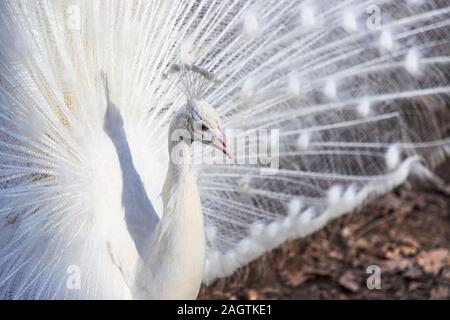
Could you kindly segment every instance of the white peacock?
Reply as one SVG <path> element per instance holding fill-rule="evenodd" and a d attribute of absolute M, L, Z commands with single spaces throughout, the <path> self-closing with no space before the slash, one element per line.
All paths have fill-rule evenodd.
<path fill-rule="evenodd" d="M 8 299 L 68 299 L 195 298 L 200 285 L 228 275 L 284 241 L 313 233 L 332 219 L 349 212 L 407 180 L 407 176 L 432 177 L 431 169 L 445 159 L 450 149 L 449 67 L 450 59 L 450 7 L 447 1 L 397 1 L 339 0 L 330 5 L 330 0 L 251 0 L 109 1 L 53 0 L 42 1 L 4 0 L 0 6 L 0 297 Z M 256 130 L 279 130 L 277 149 L 279 168 L 270 174 L 252 164 L 236 162 L 210 165 L 195 160 L 202 156 L 189 145 L 208 132 L 209 144 L 230 155 L 223 129 L 240 129 L 234 138 L 245 137 Z M 168 156 L 175 147 L 186 161 L 177 164 Z M 232 150 L 237 155 L 248 148 L 240 145 Z M 187 135 L 172 135 L 182 128 Z M 210 81 L 213 73 L 222 81 Z M 248 156 L 259 157 L 258 149 Z"/>

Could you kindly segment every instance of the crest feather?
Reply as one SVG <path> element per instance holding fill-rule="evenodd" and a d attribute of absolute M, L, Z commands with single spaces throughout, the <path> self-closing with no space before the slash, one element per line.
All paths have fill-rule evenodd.
<path fill-rule="evenodd" d="M 202 68 L 195 65 L 183 64 L 173 64 L 169 69 L 169 71 L 162 76 L 166 79 L 168 79 L 175 75 L 178 77 L 175 80 L 178 88 L 187 95 L 188 100 L 192 101 L 196 99 L 201 99 L 206 91 L 210 82 L 218 82 L 216 76 L 212 73 Z"/>

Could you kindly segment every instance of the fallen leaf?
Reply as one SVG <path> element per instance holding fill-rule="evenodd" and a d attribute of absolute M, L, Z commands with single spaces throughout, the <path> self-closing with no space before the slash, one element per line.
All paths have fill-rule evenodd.
<path fill-rule="evenodd" d="M 402 246 L 398 246 L 390 250 L 386 251 L 385 256 L 386 258 L 390 259 L 394 259 L 398 258 L 402 256 L 412 256 L 416 254 L 417 252 L 417 248 L 410 246 L 404 245 Z"/>
<path fill-rule="evenodd" d="M 419 269 L 415 268 L 414 268 L 406 271 L 403 275 L 405 278 L 412 279 L 418 279 L 422 277 L 423 275 L 423 274 Z"/>
<path fill-rule="evenodd" d="M 325 266 L 323 265 L 319 267 L 317 266 L 305 266 L 303 269 L 304 273 L 308 275 L 315 276 L 315 275 L 320 276 L 330 276 L 330 274 L 332 274 L 335 268 L 335 266 Z"/>
<path fill-rule="evenodd" d="M 418 282 L 411 282 L 408 287 L 409 292 L 410 291 L 413 291 L 421 287 L 422 285 L 422 283 Z"/>
<path fill-rule="evenodd" d="M 436 250 L 425 251 L 421 252 L 417 258 L 417 262 L 422 268 L 426 273 L 437 275 L 440 271 L 445 265 L 449 256 L 449 251 L 446 249 L 434 249 Z"/>
<path fill-rule="evenodd" d="M 360 239 L 356 240 L 354 244 L 356 249 L 361 250 L 366 250 L 370 248 L 370 245 L 368 241 L 364 238 L 358 238 Z"/>
<path fill-rule="evenodd" d="M 352 234 L 352 229 L 351 231 L 349 227 L 344 227 L 341 232 L 342 237 L 345 238 L 349 238 Z"/>
<path fill-rule="evenodd" d="M 416 254 L 417 252 L 417 247 L 413 246 L 405 245 L 404 246 L 400 246 L 399 249 L 400 253 L 405 256 L 412 256 Z"/>
<path fill-rule="evenodd" d="M 341 253 L 334 250 L 330 250 L 328 253 L 328 255 L 329 257 L 334 259 L 341 260 L 343 259 L 343 255 Z"/>
<path fill-rule="evenodd" d="M 383 207 L 391 210 L 395 211 L 402 207 L 404 204 L 404 202 L 397 196 L 393 193 L 388 193 L 383 200 Z"/>
<path fill-rule="evenodd" d="M 255 290 L 251 289 L 247 291 L 247 296 L 248 300 L 258 300 L 259 298 L 258 292 Z"/>
<path fill-rule="evenodd" d="M 267 287 L 263 289 L 262 288 L 261 293 L 266 294 L 280 294 L 280 290 L 277 288 L 275 288 Z"/>
<path fill-rule="evenodd" d="M 356 280 L 354 275 L 351 271 L 347 271 L 340 277 L 338 281 L 341 286 L 353 292 L 355 292 L 359 290 L 359 285 Z"/>
<path fill-rule="evenodd" d="M 419 248 L 420 247 L 420 243 L 416 241 L 416 240 L 409 236 L 407 235 L 401 234 L 398 236 L 398 240 L 399 240 L 403 243 L 413 247 L 415 248 Z"/>
<path fill-rule="evenodd" d="M 282 278 L 286 285 L 287 285 L 294 288 L 299 286 L 308 280 L 310 277 L 302 271 L 290 272 L 286 271 L 281 273 Z"/>
<path fill-rule="evenodd" d="M 450 269 L 447 269 L 442 272 L 442 276 L 445 280 L 450 281 Z"/>
<path fill-rule="evenodd" d="M 430 299 L 435 300 L 442 300 L 448 298 L 450 293 L 449 290 L 449 288 L 441 286 L 440 287 L 434 288 L 431 290 L 430 295 Z"/>
<path fill-rule="evenodd" d="M 397 259 L 391 260 L 383 262 L 380 266 L 382 272 L 390 273 L 394 273 L 407 270 L 413 267 L 413 260 L 406 258 L 399 258 Z"/>

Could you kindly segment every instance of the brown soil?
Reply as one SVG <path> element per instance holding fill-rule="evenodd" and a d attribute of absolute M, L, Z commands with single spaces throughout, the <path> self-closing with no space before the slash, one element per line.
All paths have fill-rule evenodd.
<path fill-rule="evenodd" d="M 343 217 L 332 222 L 325 228 L 310 236 L 284 245 L 239 271 L 233 276 L 202 289 L 200 299 L 450 299 L 450 196 L 440 192 L 423 186 L 413 187 L 411 183 L 406 184 L 381 198 L 359 212 Z M 379 266 L 381 271 L 381 289 L 368 289 L 367 280 L 369 275 L 366 268 L 371 265 Z M 439 174 L 450 182 L 450 162 L 440 168 Z"/>

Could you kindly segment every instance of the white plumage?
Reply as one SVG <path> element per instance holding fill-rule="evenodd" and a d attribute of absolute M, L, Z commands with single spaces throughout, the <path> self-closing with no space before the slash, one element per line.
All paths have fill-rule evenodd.
<path fill-rule="evenodd" d="M 422 173 L 442 161 L 450 149 L 449 69 L 450 57 L 450 7 L 446 0 L 418 1 L 379 0 L 373 10 L 373 1 L 360 0 L 328 1 L 267 0 L 263 2 L 236 0 L 159 1 L 5 0 L 0 3 L 0 297 L 9 299 L 94 298 L 165 298 L 194 297 L 201 278 L 207 283 L 230 274 L 268 250 L 289 239 L 305 236 L 324 226 L 331 219 L 352 211 L 364 202 L 401 184 L 412 173 Z M 196 219 L 172 219 L 166 233 L 158 231 L 170 205 L 163 187 L 169 165 L 168 127 L 187 100 L 176 81 L 165 76 L 173 64 L 197 65 L 217 76 L 218 81 L 203 82 L 201 109 L 215 108 L 225 129 L 236 129 L 234 137 L 239 140 L 260 129 L 279 130 L 278 149 L 270 155 L 278 160 L 279 170 L 261 170 L 261 165 L 250 163 L 209 164 L 198 160 L 202 153 L 193 150 L 193 171 L 172 184 L 180 186 L 185 201 L 171 203 L 182 212 L 198 213 Z M 248 149 L 237 144 L 234 151 L 237 156 Z M 249 159 L 260 157 L 260 151 L 250 149 Z M 154 234 L 168 234 L 167 238 L 155 238 Z M 184 263 L 193 269 L 183 273 Z"/>

